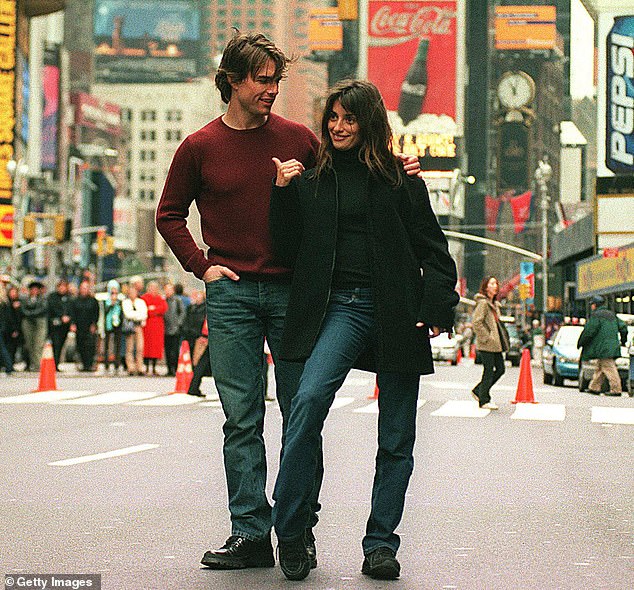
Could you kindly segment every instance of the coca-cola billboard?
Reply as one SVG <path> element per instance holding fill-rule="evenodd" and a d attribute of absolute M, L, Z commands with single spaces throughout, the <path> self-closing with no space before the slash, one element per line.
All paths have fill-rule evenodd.
<path fill-rule="evenodd" d="M 377 85 L 383 96 L 393 129 L 401 142 L 418 144 L 420 155 L 451 157 L 455 147 L 452 140 L 456 134 L 457 0 L 423 0 L 413 1 L 391 0 L 369 0 L 368 27 L 367 73 L 368 79 Z"/>

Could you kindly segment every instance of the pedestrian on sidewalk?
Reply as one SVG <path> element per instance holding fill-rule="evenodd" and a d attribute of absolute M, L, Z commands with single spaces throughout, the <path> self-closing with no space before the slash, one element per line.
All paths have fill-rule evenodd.
<path fill-rule="evenodd" d="M 203 376 L 212 376 L 209 356 L 208 335 L 208 326 L 206 318 L 203 324 L 200 337 L 197 340 L 193 351 L 192 352 L 193 376 L 188 389 L 187 394 L 199 397 L 205 397 L 200 388 Z"/>
<path fill-rule="evenodd" d="M 482 409 L 497 410 L 498 406 L 491 401 L 490 392 L 491 387 L 503 376 L 505 369 L 503 353 L 509 349 L 509 335 L 500 320 L 501 308 L 497 298 L 499 290 L 499 284 L 497 278 L 493 276 L 487 276 L 482 281 L 479 292 L 475 296 L 476 305 L 472 319 L 473 330 L 476 338 L 476 349 L 482 361 L 483 367 L 483 372 L 481 380 L 472 390 L 472 394 Z"/>
<path fill-rule="evenodd" d="M 78 296 L 73 301 L 71 315 L 71 331 L 75 332 L 76 340 L 76 347 L 81 360 L 81 371 L 86 372 L 96 371 L 95 363 L 97 339 L 97 325 L 99 318 L 100 311 L 98 302 L 92 293 L 91 283 L 87 280 L 84 280 L 80 283 Z"/>
<path fill-rule="evenodd" d="M 293 266 L 294 272 L 280 355 L 283 360 L 305 363 L 298 391 L 292 402 L 274 495 L 273 520 L 279 543 L 280 566 L 287 579 L 301 580 L 309 574 L 311 565 L 304 541 L 304 531 L 311 526 L 310 505 L 324 423 L 336 394 L 352 367 L 377 372 L 379 390 L 378 447 L 370 513 L 362 543 L 364 558 L 361 572 L 375 579 L 396 579 L 401 573 L 396 555 L 401 541 L 395 531 L 401 519 L 412 469 L 420 375 L 434 373 L 429 338 L 452 330 L 458 295 L 454 289 L 457 279 L 456 268 L 448 250 L 448 244 L 432 210 L 424 181 L 406 176 L 392 150 L 392 135 L 383 101 L 378 89 L 369 82 L 349 80 L 337 84 L 327 99 L 321 122 L 322 142 L 315 169 L 304 172 L 300 161 L 275 159 L 277 174 L 271 200 L 270 224 L 274 247 L 281 260 Z"/>
<path fill-rule="evenodd" d="M 22 331 L 24 339 L 24 347 L 27 353 L 27 364 L 25 368 L 26 371 L 35 371 L 39 370 L 41 357 L 46 340 L 48 327 L 48 322 L 47 318 L 48 312 L 47 300 L 44 291 L 44 284 L 39 281 L 35 280 L 28 284 L 28 293 L 21 300 L 22 322 Z"/>
<path fill-rule="evenodd" d="M 581 360 L 596 359 L 597 363 L 593 377 L 588 386 L 588 392 L 597 395 L 601 393 L 604 376 L 609 384 L 609 395 L 618 396 L 622 394 L 622 386 L 616 365 L 615 359 L 621 356 L 620 346 L 626 344 L 627 338 L 627 325 L 617 317 L 615 313 L 606 307 L 605 299 L 601 296 L 593 296 L 590 301 L 591 313 L 578 340 L 577 347 L 582 349 Z"/>
<path fill-rule="evenodd" d="M 126 357 L 126 365 L 129 375 L 143 375 L 145 371 L 143 359 L 144 357 L 144 339 L 143 328 L 147 319 L 148 313 L 145 301 L 139 297 L 138 289 L 131 284 L 128 287 L 128 294 L 122 303 L 122 308 L 124 319 L 122 326 L 122 330 L 125 337 Z"/>
<path fill-rule="evenodd" d="M 115 279 L 108 281 L 107 288 L 109 296 L 104 305 L 104 326 L 105 330 L 104 349 L 104 361 L 105 371 L 108 372 L 112 361 L 114 374 L 118 372 L 120 364 L 122 337 L 123 310 L 119 295 L 120 285 Z"/>
<path fill-rule="evenodd" d="M 177 368 L 181 336 L 181 328 L 185 318 L 186 309 L 182 299 L 176 294 L 174 284 L 168 283 L 164 285 L 164 294 L 168 308 L 164 316 L 165 342 L 165 354 L 167 369 L 167 376 L 175 376 Z"/>
<path fill-rule="evenodd" d="M 168 309 L 168 305 L 160 290 L 158 282 L 154 281 L 150 281 L 147 286 L 147 292 L 140 297 L 145 301 L 148 311 L 148 315 L 144 329 L 144 360 L 146 367 L 146 375 L 158 375 L 155 364 L 163 358 L 164 349 L 165 333 L 164 317 Z"/>
<path fill-rule="evenodd" d="M 2 282 L 0 282 L 0 361 L 4 367 L 7 375 L 11 375 L 13 372 L 13 360 L 6 345 L 6 337 L 10 334 L 11 318 L 11 310 L 6 288 Z"/>
<path fill-rule="evenodd" d="M 72 297 L 68 294 L 68 282 L 62 278 L 56 285 L 56 290 L 48 296 L 47 304 L 48 308 L 48 334 L 52 344 L 56 370 L 59 370 L 59 366 L 61 355 L 71 324 L 71 312 L 73 301 Z"/>

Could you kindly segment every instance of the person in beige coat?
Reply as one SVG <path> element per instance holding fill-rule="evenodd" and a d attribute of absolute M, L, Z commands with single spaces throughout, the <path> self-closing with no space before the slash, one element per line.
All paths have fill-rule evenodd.
<path fill-rule="evenodd" d="M 503 352 L 507 351 L 509 347 L 508 335 L 500 322 L 500 304 L 496 301 L 499 290 L 499 284 L 495 276 L 489 276 L 484 278 L 481 284 L 479 293 L 475 295 L 476 306 L 473 314 L 472 323 L 476 339 L 476 347 L 483 364 L 483 374 L 481 380 L 472 391 L 472 395 L 478 402 L 481 408 L 492 410 L 498 409 L 497 405 L 491 401 L 490 392 L 491 387 L 501 378 L 505 371 Z"/>

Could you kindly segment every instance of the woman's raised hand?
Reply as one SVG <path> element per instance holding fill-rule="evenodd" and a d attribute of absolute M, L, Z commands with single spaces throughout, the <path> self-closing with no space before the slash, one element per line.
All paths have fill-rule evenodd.
<path fill-rule="evenodd" d="M 282 163 L 278 158 L 274 157 L 272 159 L 275 164 L 277 170 L 277 174 L 275 182 L 276 186 L 284 187 L 288 185 L 293 177 L 301 175 L 305 168 L 302 163 L 294 159 L 288 160 Z"/>

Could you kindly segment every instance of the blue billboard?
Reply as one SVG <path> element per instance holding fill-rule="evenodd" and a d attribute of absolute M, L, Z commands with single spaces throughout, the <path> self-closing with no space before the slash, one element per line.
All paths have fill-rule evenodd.
<path fill-rule="evenodd" d="M 606 167 L 616 174 L 629 174 L 634 173 L 634 16 L 622 16 L 614 18 L 614 23 L 607 37 L 606 124 Z"/>
<path fill-rule="evenodd" d="M 201 56 L 201 15 L 197 0 L 147 0 L 143 2 L 130 2 L 126 0 L 95 0 L 94 27 L 95 78 L 97 82 L 116 83 L 153 83 L 186 81 L 198 75 Z"/>

